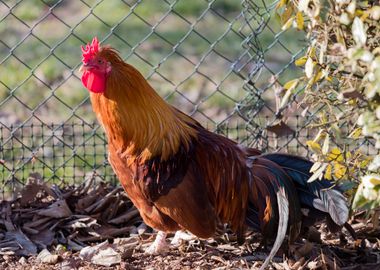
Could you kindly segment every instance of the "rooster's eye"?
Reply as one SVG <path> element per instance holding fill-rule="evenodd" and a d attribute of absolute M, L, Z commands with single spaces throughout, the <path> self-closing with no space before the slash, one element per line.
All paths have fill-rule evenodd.
<path fill-rule="evenodd" d="M 102 59 L 98 59 L 97 63 L 98 62 L 100 64 L 104 63 L 103 62 L 103 60 Z"/>

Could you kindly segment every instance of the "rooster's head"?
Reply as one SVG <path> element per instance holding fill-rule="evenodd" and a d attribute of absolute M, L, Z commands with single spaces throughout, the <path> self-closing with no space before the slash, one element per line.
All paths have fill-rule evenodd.
<path fill-rule="evenodd" d="M 110 63 L 102 53 L 102 49 L 99 44 L 97 37 L 94 37 L 91 44 L 87 44 L 85 48 L 82 45 L 82 62 L 83 64 L 81 68 L 83 72 L 81 80 L 85 87 L 92 92 L 97 93 L 104 93 L 106 89 L 106 85 L 107 79 L 112 69 Z"/>

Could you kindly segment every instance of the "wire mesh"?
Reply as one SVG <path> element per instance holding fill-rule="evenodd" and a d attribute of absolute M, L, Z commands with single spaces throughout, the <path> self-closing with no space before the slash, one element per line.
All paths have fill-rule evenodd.
<path fill-rule="evenodd" d="M 32 171 L 40 172 L 46 180 L 61 184 L 80 182 L 89 175 L 95 174 L 106 181 L 115 181 L 115 177 L 107 164 L 106 141 L 92 111 L 87 92 L 81 84 L 79 69 L 81 62 L 80 45 L 87 43 L 96 35 L 103 44 L 109 44 L 118 49 L 125 60 L 139 69 L 157 91 L 170 103 L 191 115 L 208 128 L 237 140 L 246 145 L 257 147 L 265 151 L 279 150 L 308 155 L 304 142 L 308 135 L 304 127 L 309 122 L 314 120 L 314 115 L 288 117 L 292 132 L 280 138 L 270 128 L 276 121 L 276 85 L 280 85 L 302 72 L 293 63 L 303 51 L 306 44 L 303 34 L 292 28 L 283 31 L 273 12 L 277 1 L 179 0 L 63 0 L 9 0 L 0 2 L 0 172 L 2 193 L 16 190 L 17 185 L 22 185 Z M 295 113 L 299 109 L 296 95 L 289 103 Z M 362 147 L 370 147 L 370 142 L 365 141 Z"/>

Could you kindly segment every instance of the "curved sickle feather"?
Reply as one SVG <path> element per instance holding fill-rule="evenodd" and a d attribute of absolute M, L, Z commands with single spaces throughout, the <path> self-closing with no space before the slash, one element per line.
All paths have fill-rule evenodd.
<path fill-rule="evenodd" d="M 312 183 L 307 182 L 311 175 L 310 170 L 313 164 L 313 163 L 301 157 L 284 154 L 267 154 L 262 156 L 262 157 L 278 164 L 293 180 L 297 185 L 297 189 L 299 190 L 301 202 L 309 206 L 329 214 L 333 221 L 340 226 L 344 225 L 348 219 L 349 212 L 344 195 L 329 181 L 325 179 L 311 182 Z"/>
<path fill-rule="evenodd" d="M 277 199 L 279 210 L 281 213 L 279 216 L 279 221 L 277 235 L 269 256 L 266 259 L 263 264 L 260 268 L 260 270 L 265 270 L 269 263 L 273 258 L 281 246 L 285 238 L 288 225 L 289 209 L 289 202 L 284 187 L 278 187 L 278 190 L 276 191 Z"/>

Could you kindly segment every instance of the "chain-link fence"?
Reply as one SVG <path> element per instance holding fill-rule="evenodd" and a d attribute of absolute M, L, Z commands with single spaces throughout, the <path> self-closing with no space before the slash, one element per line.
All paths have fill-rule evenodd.
<path fill-rule="evenodd" d="M 114 180 L 114 175 L 107 165 L 105 137 L 95 120 L 88 97 L 88 93 L 81 84 L 79 69 L 81 62 L 80 45 L 87 43 L 96 35 L 103 44 L 109 44 L 118 49 L 125 60 L 139 69 L 159 93 L 169 102 L 194 117 L 210 129 L 222 133 L 244 144 L 257 147 L 265 151 L 282 150 L 306 154 L 303 142 L 308 135 L 304 127 L 308 121 L 313 121 L 313 116 L 288 116 L 287 127 L 277 123 L 278 107 L 277 87 L 301 72 L 293 63 L 302 53 L 306 44 L 303 34 L 293 29 L 283 30 L 274 13 L 276 1 L 226 0 L 80 0 L 10 0 L 0 2 L 0 173 L 2 194 L 17 187 L 24 182 L 30 172 L 40 172 L 44 179 L 66 184 L 81 181 L 88 175 L 96 174 L 104 180 Z M 302 111 L 294 97 L 290 102 L 291 112 Z"/>

